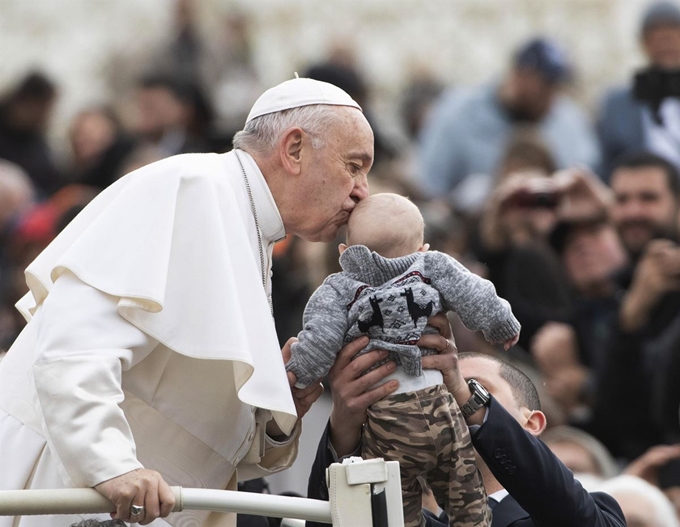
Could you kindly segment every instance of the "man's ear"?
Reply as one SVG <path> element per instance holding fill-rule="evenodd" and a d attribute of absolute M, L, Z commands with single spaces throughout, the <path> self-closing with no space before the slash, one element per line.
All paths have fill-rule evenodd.
<path fill-rule="evenodd" d="M 526 408 L 522 408 L 523 415 L 526 421 L 522 427 L 535 437 L 539 437 L 546 427 L 547 421 L 545 414 L 541 411 L 536 410 L 532 411 Z"/>
<path fill-rule="evenodd" d="M 424 245 L 419 248 L 417 252 L 425 252 L 429 251 L 430 247 L 430 245 L 429 243 L 425 243 Z"/>
<path fill-rule="evenodd" d="M 280 156 L 283 167 L 288 173 L 298 175 L 301 171 L 301 164 L 303 145 L 303 137 L 304 133 L 302 129 L 295 127 L 286 131 L 280 143 Z"/>
<path fill-rule="evenodd" d="M 339 254 L 342 255 L 343 253 L 348 247 L 346 244 L 342 243 L 338 245 Z"/>

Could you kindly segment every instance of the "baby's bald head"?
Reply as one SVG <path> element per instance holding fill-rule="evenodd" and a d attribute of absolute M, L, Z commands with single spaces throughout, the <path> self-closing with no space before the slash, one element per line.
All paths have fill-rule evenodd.
<path fill-rule="evenodd" d="M 419 251 L 423 245 L 424 239 L 424 221 L 418 208 L 409 200 L 405 197 L 390 193 L 374 194 L 359 202 L 355 207 L 348 221 L 347 240 L 347 245 L 364 245 L 384 257 L 393 258 L 407 255 Z"/>

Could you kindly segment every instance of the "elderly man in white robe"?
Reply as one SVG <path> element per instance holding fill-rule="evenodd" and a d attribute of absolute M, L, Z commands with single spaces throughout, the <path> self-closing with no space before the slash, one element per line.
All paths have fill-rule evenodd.
<path fill-rule="evenodd" d="M 193 154 L 172 157 L 132 172 L 101 193 L 25 271 L 30 292 L 17 306 L 30 322 L 0 364 L 0 489 L 94 487 L 117 506 L 111 517 L 152 526 L 235 526 L 235 515 L 190 511 L 170 514 L 175 501 L 168 485 L 235 490 L 237 481 L 286 469 L 295 459 L 302 415 L 321 394 L 320 384 L 293 394 L 294 377 L 285 373 L 284 362 L 290 357 L 289 344 L 279 350 L 271 312 L 271 258 L 274 243 L 291 234 L 313 241 L 332 241 L 357 202 L 368 195 L 367 175 L 373 160 L 373 134 L 357 103 L 336 86 L 308 79 L 293 79 L 267 91 L 256 101 L 243 130 L 234 137 L 234 150 L 224 154 Z M 68 526 L 82 517 L 21 517 L 0 517 L 0 527 Z"/>

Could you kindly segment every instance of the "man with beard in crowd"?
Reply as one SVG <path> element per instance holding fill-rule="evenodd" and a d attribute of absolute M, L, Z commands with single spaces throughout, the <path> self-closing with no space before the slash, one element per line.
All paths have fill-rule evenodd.
<path fill-rule="evenodd" d="M 473 89 L 457 89 L 443 96 L 430 113 L 432 118 L 424 125 L 421 140 L 420 162 L 425 190 L 430 196 L 445 196 L 466 178 L 498 173 L 506 146 L 519 126 L 534 127 L 547 146 L 559 169 L 583 164 L 596 168 L 600 160 L 599 145 L 586 115 L 572 100 L 562 94 L 563 85 L 570 79 L 570 66 L 565 54 L 555 43 L 543 38 L 536 38 L 523 45 L 514 56 L 511 66 L 501 80 Z"/>
<path fill-rule="evenodd" d="M 609 347 L 596 401 L 594 425 L 596 433 L 615 455 L 631 459 L 641 454 L 649 447 L 657 443 L 677 441 L 680 436 L 678 417 L 680 394 L 677 379 L 680 374 L 680 248 L 677 243 L 677 225 L 680 196 L 680 176 L 674 166 L 665 159 L 653 154 L 643 153 L 632 155 L 620 161 L 612 173 L 611 184 L 616 199 L 610 213 L 633 263 L 622 278 L 623 294 L 616 327 Z"/>

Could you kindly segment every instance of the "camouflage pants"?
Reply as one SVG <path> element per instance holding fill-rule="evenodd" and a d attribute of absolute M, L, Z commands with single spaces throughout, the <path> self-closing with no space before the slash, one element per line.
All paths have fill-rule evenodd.
<path fill-rule="evenodd" d="M 408 392 L 389 396 L 371 406 L 368 411 L 368 419 L 363 432 L 362 458 L 368 459 L 380 457 L 391 461 L 400 461 L 405 527 L 419 527 L 425 524 L 421 513 L 422 503 L 422 489 L 417 477 L 422 476 L 430 486 L 439 505 L 447 512 L 451 527 L 491 526 L 491 513 L 487 503 L 487 498 L 475 460 L 468 428 L 457 404 L 445 386 L 436 386 L 413 392 Z"/>

